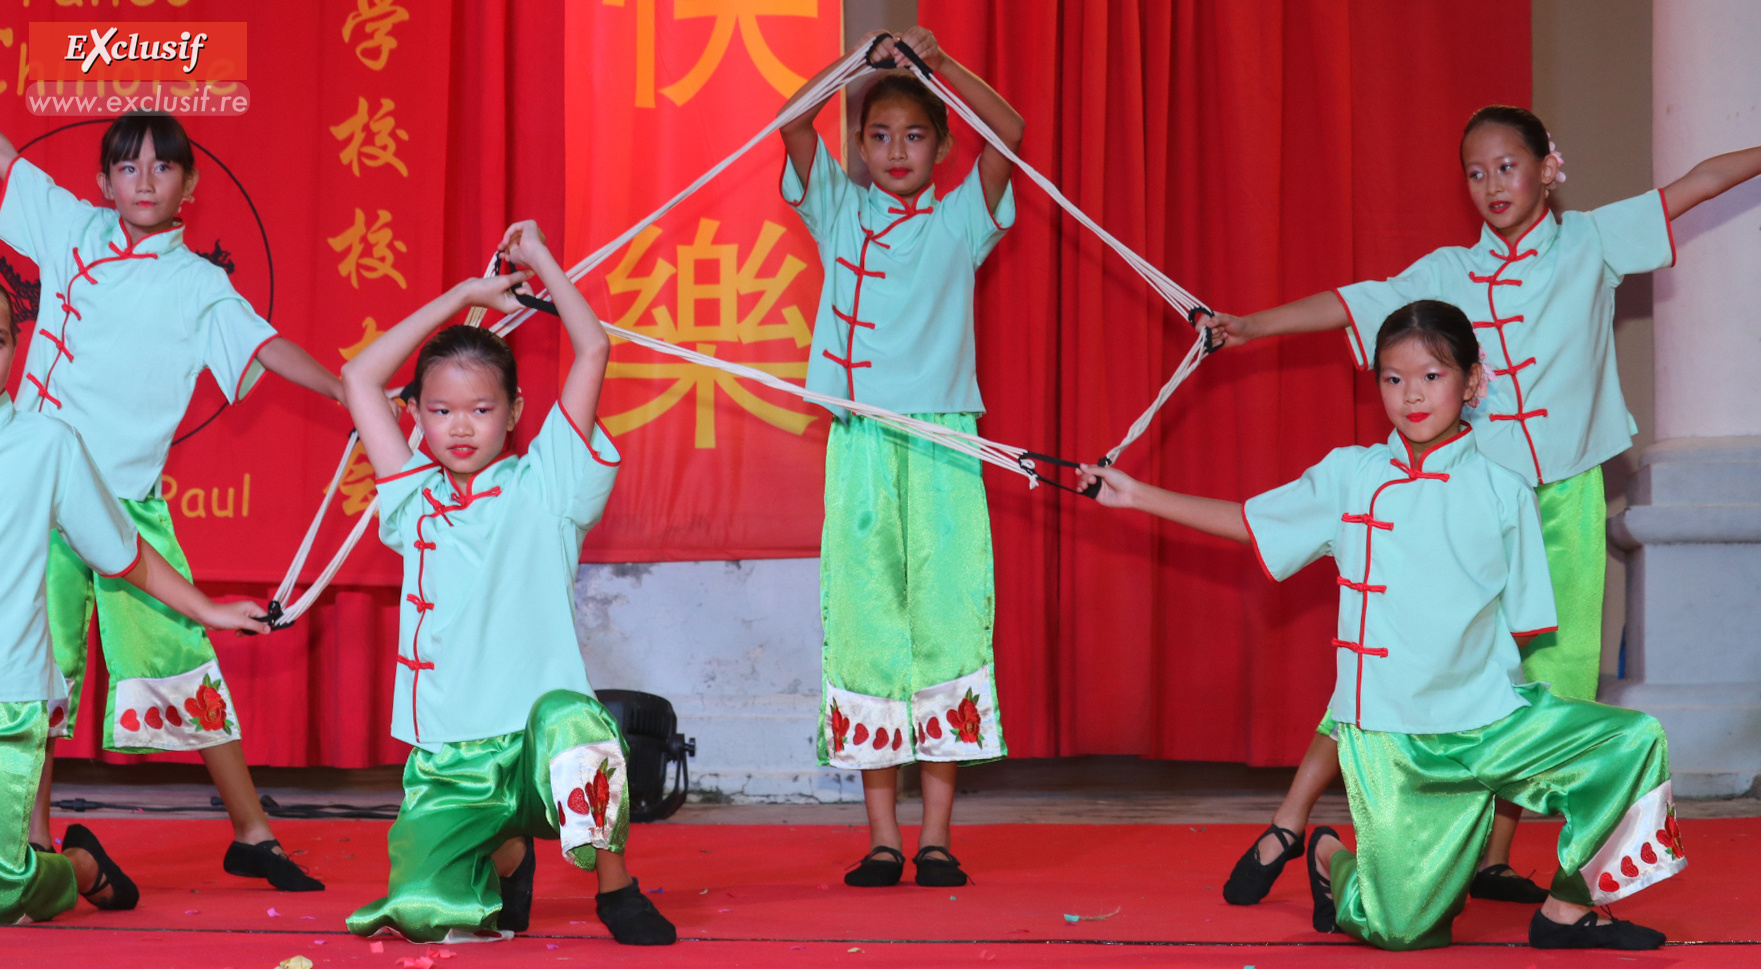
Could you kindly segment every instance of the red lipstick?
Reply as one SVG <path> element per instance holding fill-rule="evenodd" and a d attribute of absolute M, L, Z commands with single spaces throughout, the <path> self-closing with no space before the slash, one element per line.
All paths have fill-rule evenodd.
<path fill-rule="evenodd" d="M 1417 423 L 1427 420 L 1432 415 L 1427 412 L 1411 412 L 1405 416 L 1410 421 Z"/>

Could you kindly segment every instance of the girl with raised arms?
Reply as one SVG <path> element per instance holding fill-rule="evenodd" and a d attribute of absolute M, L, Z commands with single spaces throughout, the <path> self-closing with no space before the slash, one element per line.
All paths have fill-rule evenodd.
<path fill-rule="evenodd" d="M 853 887 L 893 885 L 902 877 L 905 860 L 896 807 L 898 766 L 916 761 L 922 765 L 923 822 L 914 861 L 918 885 L 961 886 L 968 878 L 949 849 L 956 768 L 1006 756 L 993 675 L 994 576 L 988 510 L 979 461 L 835 408 L 827 455 L 822 550 L 823 688 L 818 749 L 820 764 L 862 771 L 872 849 L 844 878 Z M 781 188 L 817 243 L 825 277 L 810 356 L 807 387 L 971 433 L 983 408 L 976 379 L 973 305 L 974 273 L 1013 220 L 1012 163 L 987 144 L 960 185 L 938 198 L 933 170 L 954 148 L 945 105 L 914 75 L 885 74 L 867 90 L 862 107 L 858 151 L 873 181 L 866 189 L 853 183 L 814 132 L 813 120 L 823 103 L 780 129 L 787 153 Z M 896 39 L 873 32 L 857 44 L 876 62 L 897 55 L 902 44 L 945 80 L 1012 149 L 1019 146 L 1025 122 L 995 91 L 944 52 L 929 31 L 915 26 Z"/>
<path fill-rule="evenodd" d="M 620 944 L 672 944 L 677 934 L 628 873 L 624 856 L 629 811 L 624 743 L 617 723 L 593 696 L 576 636 L 574 580 L 583 539 L 601 516 L 618 472 L 619 452 L 594 421 L 610 344 L 594 313 L 546 247 L 536 224 L 527 220 L 507 229 L 499 250 L 528 271 L 463 281 L 386 332 L 343 368 L 348 405 L 377 478 L 381 540 L 404 557 L 405 569 L 391 735 L 414 746 L 405 765 L 403 805 L 388 837 L 391 865 L 388 895 L 351 915 L 348 928 L 361 936 L 388 930 L 416 942 L 509 938 L 528 927 L 536 860 L 532 838 L 560 839 L 564 859 L 597 875 L 596 914 Z M 549 289 L 576 354 L 556 402 L 524 456 L 506 449 L 523 409 L 512 351 L 485 328 L 444 325 L 467 306 L 518 311 L 511 288 L 534 275 Z M 386 398 L 386 384 L 419 347 L 414 379 L 405 392 L 431 457 L 412 451 Z"/>

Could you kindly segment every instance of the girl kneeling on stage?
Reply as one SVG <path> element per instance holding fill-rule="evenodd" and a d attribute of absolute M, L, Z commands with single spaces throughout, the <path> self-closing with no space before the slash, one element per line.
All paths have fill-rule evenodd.
<path fill-rule="evenodd" d="M 1084 485 L 1100 479 L 1102 504 L 1137 508 L 1205 532 L 1253 545 L 1268 574 L 1281 581 L 1323 555 L 1333 555 L 1341 576 L 1337 679 L 1331 707 L 1359 850 L 1347 851 L 1331 827 L 1314 828 L 1308 849 L 1316 928 L 1337 928 L 1383 949 L 1446 946 L 1492 824 L 1495 795 L 1535 812 L 1566 817 L 1551 894 L 1530 924 L 1530 944 L 1542 948 L 1655 948 L 1664 934 L 1591 911 L 1677 873 L 1686 863 L 1675 821 L 1664 731 L 1644 713 L 1553 696 L 1543 684 L 1521 682 L 1519 644 L 1557 625 L 1535 495 L 1520 476 L 1484 458 L 1460 413 L 1484 383 L 1477 342 L 1467 317 L 1452 304 L 1421 300 L 1394 311 L 1380 330 L 1373 363 L 1386 412 L 1397 430 L 1384 445 L 1337 448 L 1297 480 L 1241 503 L 1187 496 L 1145 485 L 1112 468 L 1084 467 Z"/>
<path fill-rule="evenodd" d="M 405 766 L 403 807 L 389 834 L 391 869 L 388 896 L 351 915 L 348 928 L 361 936 L 388 929 L 416 942 L 506 938 L 528 925 L 534 873 L 533 837 L 560 838 L 565 859 L 598 875 L 597 914 L 618 942 L 629 944 L 671 944 L 676 930 L 641 892 L 624 863 L 628 810 L 624 743 L 616 723 L 592 695 L 575 634 L 573 583 L 583 537 L 600 518 L 617 473 L 618 453 L 594 421 L 610 344 L 591 309 L 549 252 L 535 222 L 510 226 L 500 250 L 528 271 L 462 282 L 379 338 L 343 368 L 347 403 L 377 477 L 382 540 L 405 557 L 405 574 L 392 735 L 415 746 Z M 506 343 L 486 330 L 462 325 L 446 329 L 422 347 L 407 395 L 433 458 L 412 452 L 384 393 L 387 382 L 422 342 L 467 305 L 512 312 L 520 308 L 511 289 L 535 274 L 550 289 L 577 354 L 555 405 L 525 456 L 503 451 L 522 410 L 513 356 Z"/>

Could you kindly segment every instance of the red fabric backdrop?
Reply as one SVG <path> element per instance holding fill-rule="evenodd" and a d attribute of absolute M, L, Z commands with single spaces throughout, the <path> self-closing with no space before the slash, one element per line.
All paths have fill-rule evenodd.
<path fill-rule="evenodd" d="M 1455 162 L 1456 138 L 1467 113 L 1486 102 L 1528 103 L 1528 2 L 1500 0 L 1470 8 L 1399 0 L 1204 2 L 920 0 L 920 20 L 1016 105 L 1030 125 L 1025 154 L 1091 214 L 1197 294 L 1223 310 L 1247 312 L 1362 277 L 1387 275 L 1432 246 L 1471 239 L 1476 229 Z M 999 678 L 1012 749 L 1019 757 L 1118 753 L 1285 764 L 1299 757 L 1331 683 L 1332 573 L 1320 565 L 1279 587 L 1267 581 L 1244 549 L 1021 485 L 1016 476 L 998 475 L 991 492 L 997 552 Z M 1017 180 L 1019 221 L 979 276 L 980 376 L 991 411 L 980 430 L 992 438 L 1070 456 L 1095 457 L 1113 445 L 1191 340 L 1128 270 L 1025 181 Z M 411 243 L 440 252 L 444 280 L 481 272 L 485 245 L 513 216 L 535 216 L 559 237 L 563 210 L 561 0 L 453 2 L 450 65 L 436 67 L 434 97 L 448 96 L 443 234 Z M 1384 437 L 1388 427 L 1336 334 L 1253 345 L 1209 360 L 1121 464 L 1132 473 L 1174 488 L 1239 499 L 1292 478 L 1333 446 Z M 253 764 L 359 766 L 398 761 L 403 749 L 386 736 L 395 630 L 395 589 L 357 585 L 333 590 L 301 625 L 264 643 L 220 642 Z M 539 403 L 555 395 L 556 327 L 535 324 L 514 336 L 526 395 Z M 965 169 L 977 147 L 964 131 L 951 172 Z M 210 589 L 264 595 L 259 580 Z M 91 754 L 93 730 L 63 752 Z M 1483 40 L 1489 23 L 1500 24 L 1497 46 Z M 568 240 L 572 252 L 599 240 Z"/>
<path fill-rule="evenodd" d="M 1475 107 L 1529 101 L 1529 3 L 1516 0 L 1474 6 L 1385 0 L 1254 2 L 920 0 L 919 18 L 957 58 L 993 83 L 1029 122 L 1024 154 L 1086 211 L 1212 306 L 1242 314 L 1361 278 L 1391 274 L 1431 247 L 1470 241 L 1478 229 L 1455 163 L 1460 127 Z M 1022 757 L 1109 753 L 1286 765 L 1299 759 L 1330 691 L 1336 574 L 1321 563 L 1280 586 L 1266 579 L 1246 548 L 1061 494 L 1025 491 L 1012 475 L 996 474 L 991 489 L 997 563 L 997 672 L 1012 753 Z M 1191 344 L 1191 335 L 1120 262 L 1023 179 L 1017 179 L 1018 223 L 981 272 L 978 299 L 980 379 L 990 411 L 979 428 L 987 437 L 1091 461 L 1113 445 Z M 1120 464 L 1128 472 L 1176 490 L 1238 500 L 1293 478 L 1332 447 L 1383 438 L 1390 428 L 1336 333 L 1252 345 L 1208 360 Z M 969 132 L 951 170 L 960 170 L 977 149 Z M 1485 42 L 1487 25 L 1500 24 L 1497 46 Z"/>

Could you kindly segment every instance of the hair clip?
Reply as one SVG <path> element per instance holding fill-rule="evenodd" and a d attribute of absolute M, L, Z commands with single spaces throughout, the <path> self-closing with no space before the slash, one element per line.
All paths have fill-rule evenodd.
<path fill-rule="evenodd" d="M 1552 184 L 1557 185 L 1564 184 L 1567 180 L 1564 170 L 1565 160 L 1549 134 L 1549 153 L 1547 157 L 1553 159 L 1556 164 L 1556 174 Z"/>

